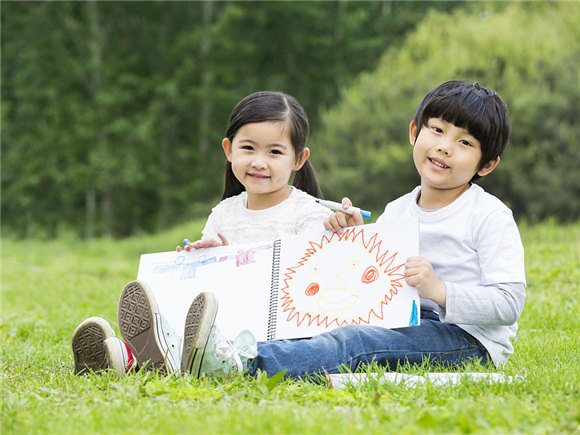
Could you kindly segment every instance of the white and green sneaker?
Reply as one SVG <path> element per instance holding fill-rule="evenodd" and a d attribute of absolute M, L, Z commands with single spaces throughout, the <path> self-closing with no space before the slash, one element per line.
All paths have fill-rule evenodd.
<path fill-rule="evenodd" d="M 241 374 L 246 367 L 249 360 L 256 357 L 258 353 L 256 339 L 250 331 L 242 331 L 233 342 L 223 336 L 215 324 L 218 303 L 216 298 L 213 294 L 205 292 L 198 295 L 192 303 L 188 312 L 186 319 L 182 360 L 182 372 L 191 374 L 198 378 L 202 375 L 224 377 L 230 375 Z"/>

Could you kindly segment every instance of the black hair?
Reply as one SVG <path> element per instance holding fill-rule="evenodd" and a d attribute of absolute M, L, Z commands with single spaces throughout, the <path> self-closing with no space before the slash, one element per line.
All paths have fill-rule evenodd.
<path fill-rule="evenodd" d="M 282 92 L 268 91 L 260 91 L 247 96 L 236 105 L 230 116 L 229 124 L 225 135 L 232 143 L 238 130 L 246 124 L 268 121 L 283 121 L 288 123 L 291 143 L 294 148 L 296 159 L 299 158 L 305 147 L 309 129 L 309 122 L 305 111 L 295 98 Z M 295 173 L 293 185 L 297 188 L 317 198 L 322 198 L 322 192 L 315 171 L 307 159 L 303 166 Z M 235 176 L 233 172 L 231 162 L 226 163 L 225 187 L 222 199 L 237 195 L 244 191 L 244 187 Z"/>
<path fill-rule="evenodd" d="M 424 97 L 417 110 L 414 120 L 417 127 L 417 135 L 423 126 L 426 126 L 430 118 L 440 118 L 457 126 L 465 129 L 480 142 L 482 155 L 478 168 L 479 172 L 486 164 L 500 156 L 507 146 L 511 131 L 508 106 L 494 90 L 480 86 L 479 84 L 457 80 L 452 80 L 441 84 L 431 91 Z M 471 181 L 479 178 L 477 172 Z"/>

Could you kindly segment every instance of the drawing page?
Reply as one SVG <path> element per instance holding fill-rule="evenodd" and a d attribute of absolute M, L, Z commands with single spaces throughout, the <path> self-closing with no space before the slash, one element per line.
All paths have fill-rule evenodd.
<path fill-rule="evenodd" d="M 272 243 L 261 243 L 227 246 L 198 250 L 145 254 L 141 256 L 138 274 L 138 279 L 146 282 L 151 288 L 155 296 L 159 309 L 179 336 L 183 336 L 186 314 L 193 299 L 202 291 L 212 292 L 217 296 L 219 303 L 216 323 L 225 337 L 233 340 L 244 328 L 252 331 L 258 340 L 266 340 L 271 282 L 272 260 Z"/>
<path fill-rule="evenodd" d="M 419 315 L 420 303 L 416 288 L 406 285 L 404 273 L 406 258 L 419 254 L 418 219 L 403 219 L 380 224 L 370 224 L 346 229 L 342 235 L 327 232 L 283 239 L 280 257 L 276 338 L 295 338 L 312 336 L 345 325 L 355 324 L 364 325 L 369 324 L 391 328 L 418 325 L 420 321 Z"/>

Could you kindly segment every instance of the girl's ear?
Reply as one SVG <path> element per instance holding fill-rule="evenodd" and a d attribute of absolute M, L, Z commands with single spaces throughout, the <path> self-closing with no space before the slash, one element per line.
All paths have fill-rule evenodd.
<path fill-rule="evenodd" d="M 418 132 L 417 126 L 414 120 L 413 119 L 410 123 L 409 128 L 409 137 L 411 145 L 414 146 L 415 144 Z"/>
<path fill-rule="evenodd" d="M 222 140 L 222 147 L 226 155 L 228 161 L 231 162 L 232 162 L 232 157 L 231 159 L 232 153 L 232 144 L 230 140 L 227 137 Z"/>
<path fill-rule="evenodd" d="M 478 171 L 477 174 L 481 177 L 488 175 L 490 173 L 496 168 L 500 161 L 500 157 L 498 156 L 497 158 L 486 163 L 483 167 L 483 168 Z"/>
<path fill-rule="evenodd" d="M 297 156 L 293 168 L 294 171 L 298 171 L 302 167 L 309 157 L 310 155 L 310 151 L 308 147 L 305 147 L 301 153 Z"/>

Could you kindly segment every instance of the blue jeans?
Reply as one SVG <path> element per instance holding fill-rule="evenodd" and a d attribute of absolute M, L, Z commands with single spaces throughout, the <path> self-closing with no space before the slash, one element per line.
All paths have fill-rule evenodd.
<path fill-rule="evenodd" d="M 340 373 L 343 368 L 353 371 L 359 367 L 375 362 L 392 370 L 396 369 L 398 363 L 421 364 L 424 359 L 451 367 L 457 367 L 471 359 L 478 359 L 484 364 L 492 361 L 485 347 L 476 339 L 456 325 L 441 322 L 438 315 L 433 311 L 421 310 L 421 325 L 396 329 L 387 329 L 380 327 L 361 325 L 344 326 L 311 338 L 290 340 L 278 340 L 258 342 L 258 356 L 249 364 L 249 374 L 253 376 L 259 368 L 271 375 L 287 369 L 286 377 L 297 377 L 326 372 L 330 374 Z"/>

